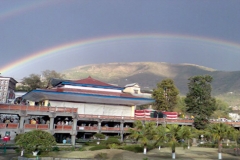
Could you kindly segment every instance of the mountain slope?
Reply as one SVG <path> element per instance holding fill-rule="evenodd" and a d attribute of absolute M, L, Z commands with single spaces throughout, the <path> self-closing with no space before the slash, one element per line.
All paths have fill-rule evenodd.
<path fill-rule="evenodd" d="M 97 79 L 110 83 L 116 84 L 122 86 L 131 83 L 138 83 L 142 88 L 151 89 L 156 87 L 156 84 L 166 78 L 170 78 L 174 80 L 175 84 L 180 91 L 180 93 L 184 95 L 189 91 L 187 86 L 188 82 L 188 78 L 192 76 L 201 75 L 205 75 L 207 74 L 212 76 L 214 80 L 212 81 L 213 94 L 216 95 L 224 94 L 230 92 L 238 92 L 238 88 L 240 88 L 240 71 L 231 72 L 217 71 L 213 69 L 201 66 L 190 64 L 172 64 L 156 62 L 134 62 L 132 63 L 116 63 L 98 64 L 81 66 L 64 71 L 67 79 L 78 79 L 85 78 L 91 76 Z"/>

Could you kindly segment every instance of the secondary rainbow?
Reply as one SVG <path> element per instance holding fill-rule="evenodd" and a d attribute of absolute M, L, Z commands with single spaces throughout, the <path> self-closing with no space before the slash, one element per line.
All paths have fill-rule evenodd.
<path fill-rule="evenodd" d="M 21 59 L 20 59 L 0 68 L 0 73 L 4 74 L 5 73 L 10 71 L 17 67 L 19 67 L 22 65 L 29 63 L 34 60 L 36 59 L 40 59 L 43 57 L 50 55 L 55 54 L 77 47 L 82 47 L 87 45 L 91 45 L 101 43 L 116 41 L 123 40 L 145 39 L 160 39 L 179 40 L 183 40 L 193 42 L 201 43 L 205 43 L 213 45 L 217 45 L 222 47 L 226 47 L 235 48 L 240 50 L 240 44 L 222 40 L 203 37 L 198 37 L 186 35 L 168 34 L 133 34 L 129 35 L 119 35 L 104 37 L 96 38 L 81 40 L 57 46 L 40 51 L 39 52 L 31 53 L 30 56 L 27 56 Z"/>

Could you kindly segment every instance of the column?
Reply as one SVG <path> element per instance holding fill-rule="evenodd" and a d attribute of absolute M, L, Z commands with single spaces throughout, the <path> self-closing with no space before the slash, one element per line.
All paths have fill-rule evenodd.
<path fill-rule="evenodd" d="M 72 133 L 71 136 L 71 142 L 72 146 L 75 146 L 76 134 L 77 133 Z"/>
<path fill-rule="evenodd" d="M 24 121 L 26 117 L 26 116 L 21 115 L 20 118 L 19 124 L 19 128 L 20 130 L 24 130 Z"/>
<path fill-rule="evenodd" d="M 54 118 L 56 117 L 50 117 L 50 121 L 49 128 L 51 130 L 53 130 L 54 122 Z"/>
<path fill-rule="evenodd" d="M 19 125 L 19 133 L 24 133 L 24 122 L 27 116 L 27 112 L 25 111 L 21 111 L 19 115 L 20 116 Z"/>
<path fill-rule="evenodd" d="M 73 131 L 77 130 L 77 119 L 75 117 L 73 120 L 72 129 Z"/>
<path fill-rule="evenodd" d="M 48 116 L 50 117 L 49 128 L 52 133 L 54 129 L 54 118 L 56 117 L 56 113 L 52 113 Z"/>
<path fill-rule="evenodd" d="M 123 142 L 123 138 L 124 130 L 124 121 L 121 121 L 120 124 L 120 130 L 121 142 Z"/>
<path fill-rule="evenodd" d="M 98 123 L 98 133 L 101 133 L 101 120 L 99 120 Z"/>

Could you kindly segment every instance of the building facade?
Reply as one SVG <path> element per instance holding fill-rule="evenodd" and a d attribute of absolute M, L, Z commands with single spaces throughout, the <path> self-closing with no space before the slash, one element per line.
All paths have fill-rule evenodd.
<path fill-rule="evenodd" d="M 4 77 L 0 76 L 0 103 L 10 103 L 15 97 L 15 89 L 17 81 L 14 79 L 10 77 Z"/>

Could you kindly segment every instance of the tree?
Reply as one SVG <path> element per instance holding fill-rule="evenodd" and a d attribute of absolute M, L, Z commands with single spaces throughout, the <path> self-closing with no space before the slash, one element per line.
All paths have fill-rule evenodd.
<path fill-rule="evenodd" d="M 32 74 L 28 77 L 24 77 L 22 81 L 22 83 L 23 85 L 18 87 L 17 90 L 28 91 L 33 90 L 37 88 L 44 88 L 48 87 L 49 83 L 52 78 L 57 78 L 61 79 L 65 76 L 64 75 L 56 72 L 57 71 L 51 70 L 47 70 L 42 72 L 42 76 L 37 74 Z"/>
<path fill-rule="evenodd" d="M 17 146 L 18 144 L 18 146 L 26 151 L 31 152 L 36 151 L 36 150 L 45 152 L 47 151 L 51 151 L 52 147 L 52 146 L 56 145 L 56 142 L 54 137 L 49 133 L 45 131 L 39 130 L 32 130 L 34 131 L 26 132 L 27 133 L 17 135 L 17 136 L 15 140 Z"/>
<path fill-rule="evenodd" d="M 156 145 L 159 147 L 159 151 L 161 147 L 166 141 L 166 128 L 163 126 L 162 125 L 158 126 L 155 130 L 155 133 L 153 137 L 154 140 L 156 141 L 155 144 Z"/>
<path fill-rule="evenodd" d="M 140 121 L 135 121 L 134 124 L 134 129 L 130 129 L 130 138 L 132 138 L 137 141 L 141 143 L 142 146 L 143 144 L 144 149 L 143 154 L 146 154 L 147 152 L 147 145 L 151 142 L 149 141 L 153 140 L 153 137 L 155 130 L 156 125 L 155 122 L 147 122 L 144 124 Z"/>
<path fill-rule="evenodd" d="M 179 132 L 179 136 L 184 138 L 185 140 L 184 142 L 188 141 L 187 142 L 188 149 L 190 149 L 190 141 L 192 138 L 196 138 L 198 135 L 196 129 L 192 127 L 186 126 L 182 126 Z"/>
<path fill-rule="evenodd" d="M 50 81 L 52 78 L 63 79 L 64 75 L 65 74 L 58 73 L 54 70 L 46 70 L 42 72 L 42 76 L 44 77 L 43 80 L 44 85 L 47 86 L 48 86 Z"/>
<path fill-rule="evenodd" d="M 204 129 L 209 122 L 208 120 L 209 118 L 213 113 L 216 109 L 216 99 L 211 97 L 211 87 L 212 77 L 208 75 L 205 76 L 197 76 L 189 78 L 190 83 L 189 81 L 188 85 L 189 91 L 186 96 L 185 100 L 186 106 L 186 111 L 194 116 L 194 126 L 198 129 Z"/>
<path fill-rule="evenodd" d="M 179 92 L 175 85 L 174 86 L 174 81 L 171 79 L 166 79 L 157 84 L 157 88 L 154 89 L 153 92 L 152 96 L 155 100 L 155 105 L 154 105 L 156 110 L 167 111 L 173 111 L 174 108 L 177 103 L 177 97 L 179 93 Z"/>
<path fill-rule="evenodd" d="M 222 159 L 222 140 L 225 138 L 229 138 L 231 135 L 232 127 L 227 124 L 223 123 L 212 123 L 214 124 L 209 124 L 206 129 L 206 132 L 209 132 L 212 136 L 212 138 L 218 142 L 218 159 Z"/>
<path fill-rule="evenodd" d="M 36 74 L 30 74 L 30 76 L 28 77 L 24 77 L 22 81 L 22 84 L 25 85 L 29 87 L 28 89 L 29 89 L 28 91 L 38 88 L 42 88 L 43 86 L 43 84 L 41 80 L 40 75 Z"/>
<path fill-rule="evenodd" d="M 231 108 L 229 108 L 229 105 L 225 102 L 219 99 L 217 99 L 216 102 L 216 110 L 214 112 L 211 116 L 211 118 L 216 118 L 214 119 L 221 118 L 229 118 L 229 116 L 228 116 L 231 111 Z"/>
<path fill-rule="evenodd" d="M 180 135 L 181 129 L 181 127 L 177 124 L 168 124 L 166 127 L 166 135 L 167 141 L 171 148 L 172 152 L 172 159 L 175 159 L 175 153 L 176 147 L 180 140 L 186 138 L 182 136 L 184 135 Z"/>

